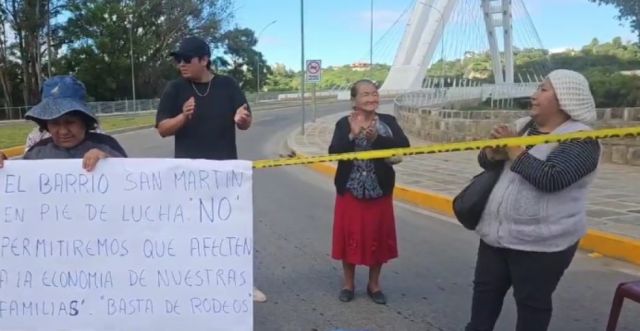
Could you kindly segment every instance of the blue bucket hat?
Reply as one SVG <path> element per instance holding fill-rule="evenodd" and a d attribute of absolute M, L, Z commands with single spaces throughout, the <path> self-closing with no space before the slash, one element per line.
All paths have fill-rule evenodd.
<path fill-rule="evenodd" d="M 88 116 L 97 123 L 97 118 L 86 103 L 86 89 L 83 83 L 75 77 L 68 75 L 62 75 L 49 78 L 44 82 L 42 92 L 42 101 L 33 107 L 25 114 L 25 118 L 40 123 L 43 121 L 51 120 L 73 111 L 78 111 Z"/>

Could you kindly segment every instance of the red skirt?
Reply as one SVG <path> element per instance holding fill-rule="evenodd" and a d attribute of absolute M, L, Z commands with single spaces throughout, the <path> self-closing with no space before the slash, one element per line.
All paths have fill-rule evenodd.
<path fill-rule="evenodd" d="M 358 199 L 348 192 L 343 195 L 337 195 L 335 206 L 333 230 L 332 258 L 353 264 L 371 266 L 382 264 L 398 256 L 395 224 L 392 195 L 388 195 L 377 199 L 365 200 Z"/>

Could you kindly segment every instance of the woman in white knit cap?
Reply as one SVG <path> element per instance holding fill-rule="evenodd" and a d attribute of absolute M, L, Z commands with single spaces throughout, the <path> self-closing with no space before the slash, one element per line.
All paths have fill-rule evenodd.
<path fill-rule="evenodd" d="M 552 313 L 552 295 L 564 272 L 571 263 L 580 239 L 586 232 L 586 209 L 587 191 L 594 178 L 600 158 L 600 144 L 593 139 L 556 144 L 546 144 L 534 146 L 511 147 L 500 150 L 487 149 L 480 152 L 479 163 L 485 169 L 502 169 L 500 177 L 491 194 L 476 230 L 481 239 L 476 263 L 471 318 L 465 330 L 492 330 L 501 311 L 505 294 L 512 286 L 518 314 L 516 331 L 534 330 L 541 331 L 548 329 Z M 555 70 L 549 74 L 532 97 L 532 108 L 529 117 L 516 121 L 514 130 L 505 125 L 496 126 L 491 133 L 491 138 L 504 138 L 516 136 L 515 132 L 522 132 L 526 135 L 555 134 L 591 130 L 588 124 L 596 120 L 595 104 L 587 80 L 579 73 L 567 70 Z"/>

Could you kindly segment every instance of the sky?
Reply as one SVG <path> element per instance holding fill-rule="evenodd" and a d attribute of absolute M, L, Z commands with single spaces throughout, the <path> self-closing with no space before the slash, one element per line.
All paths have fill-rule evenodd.
<path fill-rule="evenodd" d="M 304 0 L 304 23 L 305 59 L 321 59 L 323 67 L 349 64 L 364 60 L 368 62 L 371 0 Z M 597 38 L 602 42 L 608 41 L 617 36 L 622 37 L 623 41 L 633 41 L 638 40 L 627 24 L 619 22 L 616 18 L 617 10 L 614 6 L 600 6 L 587 0 L 523 0 L 544 48 L 556 51 L 568 48 L 579 48 L 589 43 L 593 38 Z M 269 64 L 281 63 L 290 68 L 299 69 L 301 65 L 301 45 L 300 0 L 235 0 L 235 26 L 252 28 L 259 39 L 257 49 L 262 52 Z M 391 62 L 403 31 L 404 23 L 398 24 L 390 30 L 394 22 L 414 2 L 411 0 L 373 0 L 374 44 L 387 33 L 378 46 L 374 46 L 374 60 L 384 58 L 386 62 Z M 377 57 L 376 53 L 386 53 Z M 474 0 L 459 0 L 469 2 Z"/>

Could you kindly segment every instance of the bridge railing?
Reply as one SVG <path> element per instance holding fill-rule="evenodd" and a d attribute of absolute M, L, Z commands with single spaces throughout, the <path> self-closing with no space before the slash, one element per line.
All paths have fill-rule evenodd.
<path fill-rule="evenodd" d="M 407 92 L 397 96 L 394 101 L 396 106 L 409 107 L 429 107 L 442 106 L 453 103 L 492 99 L 496 100 L 529 97 L 534 93 L 539 83 L 517 83 L 515 84 L 487 84 L 479 86 L 459 87 L 433 88 L 428 88 Z"/>

